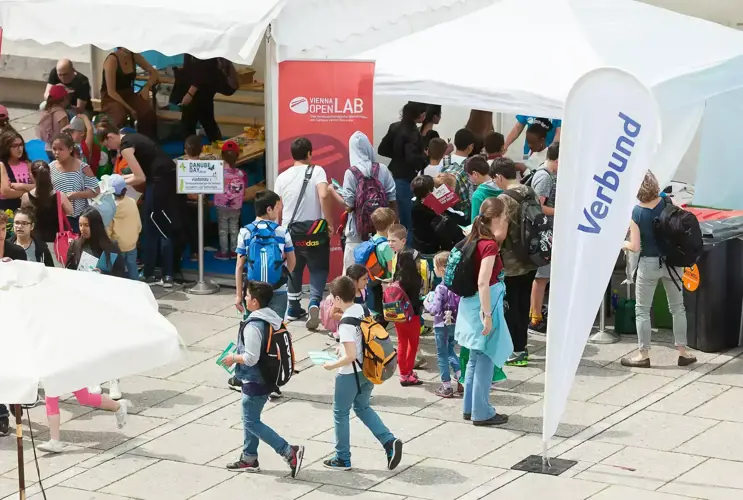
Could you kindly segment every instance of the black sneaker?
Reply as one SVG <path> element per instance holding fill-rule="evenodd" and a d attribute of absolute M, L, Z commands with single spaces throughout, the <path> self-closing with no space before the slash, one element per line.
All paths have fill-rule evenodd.
<path fill-rule="evenodd" d="M 227 464 L 226 469 L 235 472 L 260 472 L 259 460 L 255 459 L 251 461 L 246 461 L 241 457 L 239 460 L 233 463 Z"/>
<path fill-rule="evenodd" d="M 160 281 L 154 276 L 141 276 L 140 281 L 150 286 L 160 285 Z"/>
<path fill-rule="evenodd" d="M 174 284 L 174 282 L 173 277 L 169 276 L 165 276 L 162 280 L 162 287 L 168 289 L 173 288 Z"/>
<path fill-rule="evenodd" d="M 463 420 L 467 421 L 471 421 L 471 414 L 465 413 L 463 413 Z"/>
<path fill-rule="evenodd" d="M 2 416 L 4 417 L 0 417 L 0 437 L 3 436 L 7 436 L 9 432 L 9 417 L 7 416 Z"/>
<path fill-rule="evenodd" d="M 520 367 L 528 365 L 528 353 L 526 350 L 520 353 L 514 353 L 510 356 L 506 362 L 506 366 L 518 366 Z"/>
<path fill-rule="evenodd" d="M 307 316 L 307 311 L 301 308 L 297 309 L 289 308 L 286 315 L 286 321 L 293 321 L 298 320 Z"/>
<path fill-rule="evenodd" d="M 351 470 L 351 465 L 350 461 L 343 461 L 335 457 L 334 458 L 323 460 L 323 466 L 331 470 L 346 471 Z"/>
<path fill-rule="evenodd" d="M 228 385 L 230 389 L 241 392 L 242 390 L 242 381 L 233 376 L 228 381 Z"/>
<path fill-rule="evenodd" d="M 395 439 L 388 441 L 384 446 L 386 454 L 387 460 L 387 464 L 388 470 L 394 470 L 399 464 L 402 458 L 403 442 L 400 440 L 395 438 Z"/>
<path fill-rule="evenodd" d="M 291 470 L 291 477 L 294 478 L 298 475 L 301 469 L 304 454 L 305 446 L 291 446 L 291 450 L 292 456 L 286 460 Z"/>
<path fill-rule="evenodd" d="M 530 322 L 529 327 L 528 327 L 531 331 L 544 334 L 547 330 L 547 323 L 545 319 L 544 318 L 539 321 L 535 323 L 534 322 Z"/>
<path fill-rule="evenodd" d="M 277 388 L 269 394 L 269 399 L 270 401 L 274 401 L 283 397 L 283 395 L 281 391 Z"/>
<path fill-rule="evenodd" d="M 500 414 L 496 414 L 488 420 L 476 421 L 472 421 L 473 425 L 478 426 L 493 426 L 502 425 L 508 422 L 508 415 Z"/>

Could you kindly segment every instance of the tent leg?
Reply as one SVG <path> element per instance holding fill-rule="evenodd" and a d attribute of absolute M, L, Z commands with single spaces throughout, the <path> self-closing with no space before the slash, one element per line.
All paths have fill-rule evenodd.
<path fill-rule="evenodd" d="M 25 500 L 26 496 L 25 487 L 25 477 L 23 453 L 22 413 L 22 409 L 20 404 L 12 405 L 15 416 L 16 424 L 17 446 L 18 471 L 19 483 L 19 496 L 20 500 Z"/>

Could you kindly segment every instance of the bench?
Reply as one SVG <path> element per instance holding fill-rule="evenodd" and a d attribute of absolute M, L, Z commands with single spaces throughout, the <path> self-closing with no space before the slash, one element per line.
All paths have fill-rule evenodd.
<path fill-rule="evenodd" d="M 221 115 L 215 115 L 216 122 L 220 125 L 252 126 L 255 122 L 255 118 Z M 182 113 L 178 111 L 162 110 L 158 110 L 157 115 L 158 119 L 169 121 L 180 121 Z"/>
<path fill-rule="evenodd" d="M 257 82 L 248 82 L 244 83 L 241 83 L 238 89 L 239 91 L 264 92 L 264 84 Z M 166 84 L 174 84 L 175 82 L 173 77 L 163 75 L 159 75 L 159 83 Z M 136 78 L 137 81 L 142 81 L 146 82 L 148 79 L 148 77 L 144 75 L 138 75 Z M 220 95 L 216 98 L 218 99 Z"/>

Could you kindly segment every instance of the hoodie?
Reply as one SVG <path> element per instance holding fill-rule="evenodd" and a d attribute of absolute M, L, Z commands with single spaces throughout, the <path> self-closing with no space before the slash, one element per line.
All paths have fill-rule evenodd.
<path fill-rule="evenodd" d="M 471 204 L 471 223 L 479 214 L 480 208 L 485 199 L 492 197 L 496 197 L 502 193 L 502 189 L 498 188 L 494 181 L 490 180 L 478 186 L 472 197 Z"/>
<path fill-rule="evenodd" d="M 244 383 L 243 392 L 250 395 L 264 395 L 270 392 L 265 385 L 257 365 L 261 354 L 265 335 L 268 324 L 275 329 L 280 329 L 283 319 L 267 306 L 251 313 L 247 320 L 241 325 L 241 332 L 238 336 L 237 345 L 237 354 L 244 356 L 244 364 L 238 364 L 235 371 L 235 376 Z"/>
<path fill-rule="evenodd" d="M 349 152 L 350 166 L 356 166 L 365 177 L 371 176 L 372 164 L 376 161 L 373 148 L 368 138 L 364 133 L 357 131 L 349 138 Z M 346 205 L 351 208 L 355 207 L 358 184 L 353 172 L 348 168 L 344 176 L 342 196 Z M 385 164 L 379 164 L 379 180 L 387 195 L 387 202 L 396 201 L 395 181 Z M 348 240 L 354 242 L 362 241 L 356 230 L 356 224 L 353 216 L 349 216 L 345 234 Z"/>

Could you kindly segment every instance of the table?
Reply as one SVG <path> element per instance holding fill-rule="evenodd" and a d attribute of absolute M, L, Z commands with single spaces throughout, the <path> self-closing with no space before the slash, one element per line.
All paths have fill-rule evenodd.
<path fill-rule="evenodd" d="M 241 152 L 236 163 L 236 167 L 242 165 L 262 156 L 265 152 L 265 140 L 247 138 L 249 137 L 244 133 L 229 139 L 236 142 L 242 147 Z M 200 159 L 205 160 L 221 160 L 221 154 L 213 152 L 202 152 L 200 155 Z M 180 159 L 186 159 L 185 155 L 178 158 Z"/>

